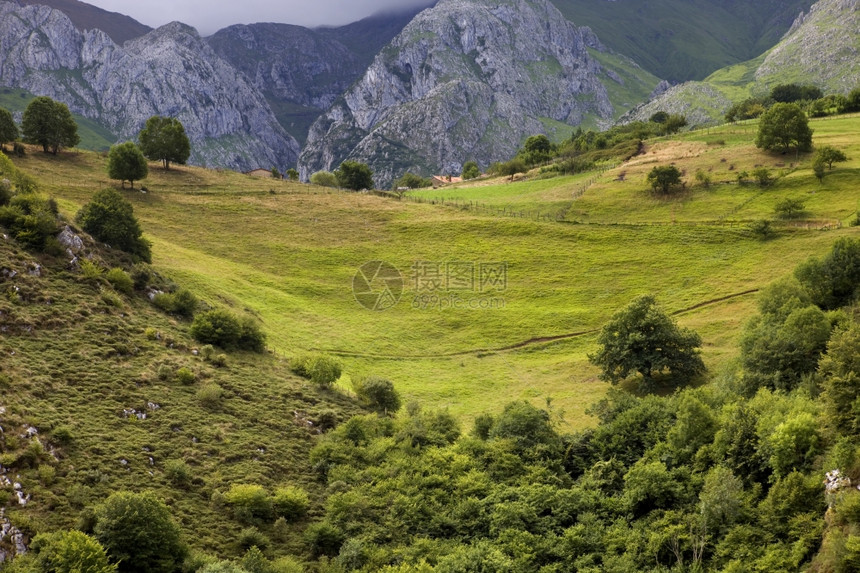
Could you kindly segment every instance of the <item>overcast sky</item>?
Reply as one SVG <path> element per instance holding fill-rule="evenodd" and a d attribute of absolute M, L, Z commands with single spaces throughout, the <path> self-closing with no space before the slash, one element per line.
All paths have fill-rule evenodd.
<path fill-rule="evenodd" d="M 232 24 L 266 22 L 286 23 L 312 27 L 323 25 L 340 25 L 349 23 L 381 11 L 430 4 L 429 0 L 225 0 L 151 0 L 131 2 L 127 0 L 83 0 L 88 3 L 110 11 L 125 14 L 149 26 L 156 27 L 177 20 L 195 27 L 204 36 Z"/>

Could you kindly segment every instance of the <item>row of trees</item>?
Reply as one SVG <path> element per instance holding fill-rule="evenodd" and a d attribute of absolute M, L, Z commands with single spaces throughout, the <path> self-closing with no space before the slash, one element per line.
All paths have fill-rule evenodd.
<path fill-rule="evenodd" d="M 732 122 L 756 118 L 761 116 L 776 103 L 795 103 L 805 111 L 810 117 L 822 117 L 834 114 L 840 114 L 860 111 L 860 88 L 851 91 L 848 95 L 834 94 L 825 96 L 817 86 L 793 84 L 781 84 L 773 87 L 768 96 L 748 98 L 731 106 L 724 116 L 727 121 Z"/>
<path fill-rule="evenodd" d="M 110 178 L 121 180 L 123 188 L 127 179 L 134 189 L 134 181 L 145 179 L 149 173 L 147 159 L 161 161 L 165 169 L 169 170 L 171 162 L 185 164 L 190 156 L 190 142 L 180 121 L 176 118 L 153 116 L 147 120 L 146 124 L 139 134 L 140 146 L 132 142 L 127 142 L 112 146 L 108 156 L 108 173 Z"/>

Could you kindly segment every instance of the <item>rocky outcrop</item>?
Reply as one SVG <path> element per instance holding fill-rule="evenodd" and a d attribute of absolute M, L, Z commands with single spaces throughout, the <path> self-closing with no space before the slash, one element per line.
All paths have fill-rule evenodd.
<path fill-rule="evenodd" d="M 586 49 L 600 44 L 591 32 L 574 27 L 547 0 L 445 0 L 419 14 L 375 59 L 361 80 L 343 95 L 312 127 L 298 165 L 304 179 L 317 170 L 336 168 L 345 158 L 370 163 L 378 186 L 385 186 L 408 169 L 428 175 L 431 171 L 457 173 L 465 161 L 476 160 L 485 168 L 490 162 L 510 158 L 527 135 L 546 132 L 556 122 L 575 126 L 587 121 L 609 121 L 615 112 L 603 82 L 622 82 L 621 78 L 604 70 Z"/>
<path fill-rule="evenodd" d="M 311 29 L 286 24 L 264 23 L 231 26 L 217 32 L 206 40 L 218 55 L 244 74 L 248 81 L 266 96 L 283 128 L 302 143 L 306 138 L 310 125 L 320 115 L 363 74 L 381 48 L 393 39 L 419 11 L 421 7 L 412 7 L 407 9 L 369 17 L 345 26 L 330 28 Z"/>
<path fill-rule="evenodd" d="M 0 2 L 0 85 L 25 89 L 35 94 L 46 95 L 67 103 L 72 111 L 103 124 L 121 140 L 133 139 L 151 115 L 176 116 L 183 124 L 192 142 L 191 162 L 247 170 L 255 168 L 286 167 L 293 165 L 298 154 L 298 143 L 279 126 L 263 96 L 204 42 L 193 28 L 177 23 L 168 24 L 119 48 L 105 33 L 98 30 L 79 32 L 63 13 L 43 6 L 21 7 L 11 2 Z"/>
<path fill-rule="evenodd" d="M 765 54 L 756 59 L 716 73 L 703 82 L 687 82 L 656 95 L 648 102 L 639 106 L 623 117 L 622 121 L 646 120 L 656 111 L 685 114 L 691 126 L 720 122 L 735 99 L 751 96 L 766 96 L 774 85 L 792 83 L 817 85 L 827 94 L 839 93 L 846 94 L 860 85 L 860 0 L 819 0 L 808 12 L 797 17 L 789 31 L 778 44 Z"/>
<path fill-rule="evenodd" d="M 700 126 L 719 122 L 732 104 L 731 100 L 718 90 L 704 82 L 687 82 L 678 86 L 666 87 L 662 90 L 657 90 L 652 99 L 632 109 L 619 119 L 619 123 L 629 123 L 635 121 L 642 121 L 647 122 L 657 112 L 664 112 L 683 115 L 690 126 Z"/>
<path fill-rule="evenodd" d="M 781 83 L 814 83 L 828 93 L 846 93 L 860 85 L 860 2 L 856 0 L 819 0 L 808 12 L 798 17 L 791 29 L 777 46 L 772 49 L 756 71 L 755 78 L 757 83 L 766 87 Z"/>
<path fill-rule="evenodd" d="M 249 25 L 235 25 L 218 31 L 207 40 L 219 56 L 228 61 L 248 78 L 256 88 L 277 98 L 304 106 L 325 109 L 359 77 L 363 69 L 358 57 L 348 48 L 338 41 L 330 39 L 311 29 L 285 24 L 264 23 Z"/>

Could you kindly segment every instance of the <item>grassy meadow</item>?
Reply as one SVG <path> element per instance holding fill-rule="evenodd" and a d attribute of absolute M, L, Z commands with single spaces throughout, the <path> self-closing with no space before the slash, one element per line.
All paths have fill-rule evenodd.
<path fill-rule="evenodd" d="M 529 399 L 540 405 L 549 397 L 574 429 L 591 423 L 584 410 L 607 390 L 586 358 L 594 348 L 595 333 L 611 314 L 638 294 L 653 293 L 681 324 L 695 328 L 704 338 L 703 356 L 712 373 L 731 365 L 741 327 L 754 310 L 754 291 L 783 275 L 808 256 L 825 253 L 836 238 L 857 232 L 847 225 L 859 208 L 860 118 L 814 120 L 815 143 L 844 148 L 851 161 L 836 165 L 821 184 L 813 177 L 810 155 L 771 155 L 754 149 L 755 125 L 720 127 L 647 142 L 646 152 L 625 164 L 601 172 L 549 179 L 479 181 L 471 185 L 415 192 L 403 201 L 192 167 L 163 170 L 152 164 L 145 192 L 126 190 L 146 235 L 153 243 L 153 265 L 212 305 L 225 305 L 260 319 L 274 353 L 285 358 L 303 350 L 321 350 L 341 357 L 347 374 L 340 382 L 348 390 L 350 377 L 376 375 L 390 378 L 407 399 L 448 409 L 468 423 L 476 413 L 498 411 L 511 399 Z M 55 158 L 33 151 L 15 163 L 36 178 L 70 219 L 98 188 L 118 185 L 106 178 L 106 155 L 72 151 Z M 368 310 L 358 304 L 351 289 L 356 271 L 368 261 L 387 261 L 401 272 L 404 287 L 400 303 L 384 312 Z M 464 283 L 430 292 L 427 273 L 445 275 L 448 262 L 490 269 L 506 264 L 506 280 L 481 288 Z M 752 221 L 772 218 L 775 203 L 786 196 L 804 198 L 809 215 L 803 222 L 774 223 L 778 237 L 762 242 L 748 231 Z M 687 190 L 675 199 L 656 199 L 648 190 L 644 177 L 654 165 L 674 163 L 686 174 Z M 737 172 L 767 166 L 778 179 L 769 187 L 737 183 Z M 707 188 L 694 180 L 698 169 L 708 174 L 712 183 Z"/>

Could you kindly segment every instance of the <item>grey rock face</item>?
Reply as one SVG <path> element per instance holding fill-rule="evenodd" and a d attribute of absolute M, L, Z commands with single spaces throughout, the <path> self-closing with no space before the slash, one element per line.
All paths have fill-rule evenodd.
<path fill-rule="evenodd" d="M 151 115 L 175 116 L 182 122 L 192 143 L 191 162 L 247 170 L 259 167 L 289 167 L 294 163 L 299 151 L 297 142 L 280 127 L 262 95 L 228 64 L 219 58 L 192 28 L 174 22 L 119 47 L 104 33 L 98 30 L 79 32 L 64 14 L 43 6 L 22 7 L 9 2 L 0 2 L 0 85 L 25 89 L 39 95 L 46 95 L 68 104 L 71 110 L 105 125 L 121 140 L 133 139 Z"/>
<path fill-rule="evenodd" d="M 464 162 L 475 159 L 485 168 L 490 162 L 510 158 L 527 135 L 547 132 L 547 124 L 555 121 L 577 126 L 587 118 L 607 120 L 614 114 L 603 81 L 613 81 L 585 48 L 600 45 L 592 33 L 571 25 L 547 0 L 445 0 L 420 14 L 377 56 L 361 80 L 343 95 L 312 127 L 298 165 L 304 179 L 317 170 L 336 168 L 346 158 L 370 163 L 377 186 L 385 186 L 408 169 L 419 172 L 459 172 Z"/>
<path fill-rule="evenodd" d="M 207 40 L 219 56 L 228 61 L 248 78 L 258 90 L 269 93 L 280 99 L 315 108 L 326 109 L 358 78 L 363 70 L 357 56 L 341 43 L 327 38 L 315 31 L 300 26 L 268 24 L 260 24 L 231 26 L 219 31 Z"/>
<path fill-rule="evenodd" d="M 826 93 L 841 93 L 846 94 L 860 85 L 860 0 L 820 0 L 806 13 L 800 15 L 780 42 L 768 52 L 759 66 L 748 68 L 753 79 L 748 86 L 752 95 L 765 97 L 775 85 L 792 83 L 817 85 Z M 721 122 L 732 103 L 732 84 L 728 90 L 717 82 L 688 82 L 654 95 L 651 100 L 639 106 L 624 116 L 620 121 L 646 120 L 657 111 L 686 114 L 689 125 L 695 126 Z"/>
<path fill-rule="evenodd" d="M 828 92 L 847 93 L 856 88 L 860 79 L 860 2 L 856 0 L 819 0 L 809 11 L 796 19 L 791 29 L 776 47 L 772 49 L 756 72 L 756 81 L 766 87 L 779 83 L 813 83 Z"/>

